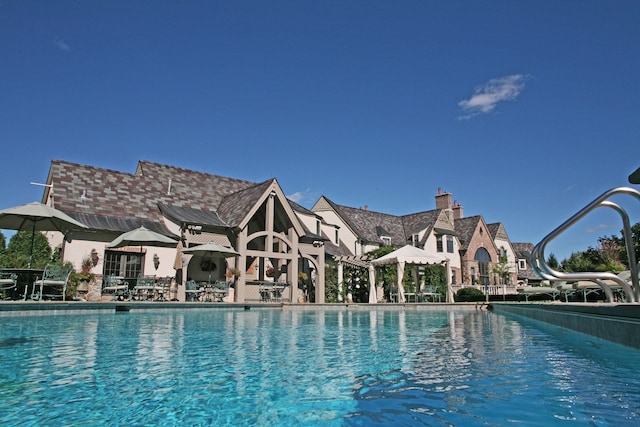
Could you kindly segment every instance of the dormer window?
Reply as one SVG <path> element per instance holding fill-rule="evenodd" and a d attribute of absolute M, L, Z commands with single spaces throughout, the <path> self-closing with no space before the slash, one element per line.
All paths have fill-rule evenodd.
<path fill-rule="evenodd" d="M 316 235 L 320 236 L 321 234 L 321 222 L 318 218 L 316 221 Z"/>
<path fill-rule="evenodd" d="M 450 253 L 454 253 L 454 240 L 453 236 L 446 235 L 448 236 L 445 236 L 447 240 L 447 252 Z"/>
<path fill-rule="evenodd" d="M 339 245 L 339 230 L 337 227 L 335 230 L 335 244 L 338 245 Z"/>
<path fill-rule="evenodd" d="M 518 268 L 521 270 L 526 270 L 527 266 L 526 259 L 519 259 L 518 262 Z"/>
<path fill-rule="evenodd" d="M 440 253 L 443 252 L 443 241 L 445 237 L 446 236 L 441 236 L 443 237 L 437 237 L 436 242 L 436 251 Z"/>
<path fill-rule="evenodd" d="M 419 245 L 419 235 L 420 234 L 416 233 L 412 235 L 412 242 L 413 246 L 418 247 Z"/>
<path fill-rule="evenodd" d="M 386 236 L 382 236 L 381 238 L 384 246 L 391 246 L 391 238 Z"/>

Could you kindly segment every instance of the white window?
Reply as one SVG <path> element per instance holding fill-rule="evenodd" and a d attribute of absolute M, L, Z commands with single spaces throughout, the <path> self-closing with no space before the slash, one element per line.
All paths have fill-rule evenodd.
<path fill-rule="evenodd" d="M 335 244 L 338 245 L 339 245 L 339 230 L 337 227 L 335 230 Z"/>
<path fill-rule="evenodd" d="M 381 236 L 382 241 L 384 246 L 389 246 L 391 245 L 391 241 L 390 237 L 383 236 L 382 238 Z"/>
<path fill-rule="evenodd" d="M 454 253 L 454 241 L 453 236 L 446 236 L 447 240 L 447 252 L 450 253 Z"/>
<path fill-rule="evenodd" d="M 419 243 L 419 234 L 417 233 L 412 235 L 412 242 L 413 246 L 418 247 Z"/>
<path fill-rule="evenodd" d="M 527 268 L 527 264 L 525 259 L 519 259 L 518 262 L 518 268 L 521 270 L 525 270 Z"/>

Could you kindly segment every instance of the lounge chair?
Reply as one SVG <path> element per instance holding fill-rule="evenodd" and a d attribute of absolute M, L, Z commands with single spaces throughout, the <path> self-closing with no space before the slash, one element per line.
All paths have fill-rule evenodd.
<path fill-rule="evenodd" d="M 41 279 L 35 281 L 33 284 L 31 299 L 35 300 L 56 299 L 60 297 L 64 301 L 66 301 L 66 290 L 69 278 L 72 271 L 72 267 L 49 264 L 45 268 Z"/>
<path fill-rule="evenodd" d="M 535 295 L 546 295 L 550 296 L 554 300 L 559 294 L 559 290 L 555 287 L 546 285 L 548 286 L 525 286 L 517 288 L 517 292 L 524 295 L 527 302 L 528 302 L 530 296 Z"/>

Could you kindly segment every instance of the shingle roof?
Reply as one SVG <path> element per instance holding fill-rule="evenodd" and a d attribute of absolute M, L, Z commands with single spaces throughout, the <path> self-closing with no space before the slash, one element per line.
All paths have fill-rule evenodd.
<path fill-rule="evenodd" d="M 134 174 L 53 159 L 49 173 L 50 182 L 53 186 L 54 206 L 75 218 L 82 219 L 93 228 L 117 231 L 127 231 L 142 224 L 149 228 L 167 230 L 162 224 L 163 213 L 179 222 L 228 227 L 236 226 L 273 180 L 257 183 L 141 160 Z"/>
<path fill-rule="evenodd" d="M 430 232 L 438 223 L 445 227 L 444 231 L 448 234 L 456 234 L 450 222 L 445 223 L 442 221 L 443 209 L 438 209 L 401 216 L 391 215 L 360 208 L 355 208 L 336 204 L 324 196 L 322 197 L 345 222 L 359 238 L 367 242 L 380 243 L 382 236 L 391 237 L 391 246 L 405 246 L 411 239 L 413 234 L 426 230 L 421 243 L 423 243 Z"/>
<path fill-rule="evenodd" d="M 489 232 L 493 239 L 493 240 L 500 239 L 505 240 L 509 240 L 505 229 L 502 223 L 498 222 L 498 223 L 487 224 L 487 227 Z"/>
<path fill-rule="evenodd" d="M 455 229 L 458 235 L 461 245 L 461 250 L 466 250 L 472 238 L 478 224 L 481 221 L 482 217 L 478 215 L 469 217 L 457 219 L 455 221 Z"/>
<path fill-rule="evenodd" d="M 191 224 L 206 225 L 220 227 L 228 227 L 228 224 L 221 219 L 217 212 L 186 207 L 182 207 L 158 203 L 158 207 L 164 216 L 168 218 L 172 221 L 178 224 Z"/>
<path fill-rule="evenodd" d="M 539 280 L 541 279 L 534 271 L 532 267 L 531 255 L 535 246 L 531 243 L 521 243 L 523 242 L 513 243 L 512 241 L 512 246 L 515 252 L 518 259 L 526 259 L 526 269 L 518 269 L 518 279 Z"/>
<path fill-rule="evenodd" d="M 356 233 L 363 240 L 369 242 L 382 242 L 379 235 L 380 227 L 388 234 L 385 237 L 391 238 L 391 245 L 404 245 L 406 240 L 401 218 L 397 216 L 376 212 L 369 210 L 333 204 L 334 208 L 345 221 Z"/>
<path fill-rule="evenodd" d="M 218 212 L 223 219 L 232 227 L 238 226 L 249 210 L 256 204 L 259 199 L 272 184 L 274 180 L 270 180 L 259 184 L 255 184 L 251 186 L 230 194 L 224 197 L 219 205 Z"/>

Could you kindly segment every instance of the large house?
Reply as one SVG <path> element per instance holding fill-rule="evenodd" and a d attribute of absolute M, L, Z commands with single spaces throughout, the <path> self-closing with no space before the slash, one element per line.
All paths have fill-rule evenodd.
<path fill-rule="evenodd" d="M 452 194 L 438 189 L 435 199 L 436 209 L 422 212 L 398 216 L 372 211 L 367 208 L 356 208 L 337 204 L 323 195 L 311 209 L 318 216 L 316 233 L 327 236 L 333 245 L 326 245 L 326 252 L 342 262 L 361 259 L 368 252 L 383 246 L 399 247 L 409 244 L 420 248 L 431 254 L 444 256 L 448 259 L 451 272 L 449 282 L 454 290 L 467 286 L 474 286 L 491 294 L 514 293 L 517 275 L 516 255 L 505 229 L 501 223 L 486 224 L 482 216 L 464 217 L 462 206 L 456 201 L 452 201 Z M 508 274 L 499 277 L 494 271 L 494 266 L 502 262 L 508 270 Z"/>
<path fill-rule="evenodd" d="M 229 271 L 238 271 L 239 275 L 233 287 L 233 302 L 261 300 L 261 286 L 269 282 L 286 284 L 281 299 L 296 302 L 303 296 L 298 286 L 312 287 L 313 302 L 324 303 L 324 240 L 305 226 L 296 212 L 300 211 L 303 217 L 312 213 L 287 199 L 276 178 L 257 183 L 199 172 L 146 161 L 139 161 L 135 174 L 55 160 L 51 164 L 43 201 L 89 226 L 87 230 L 75 232 L 65 238 L 58 233 L 47 233 L 51 242 L 62 249 L 63 260 L 72 262 L 78 270 L 82 261 L 89 256 L 93 261 L 93 272 L 100 277 L 113 276 L 132 278 L 148 275 L 177 277 L 178 299 L 184 299 L 184 281 L 224 281 Z M 116 248 L 107 248 L 108 243 L 119 235 L 141 226 L 177 240 L 186 248 L 210 242 L 233 248 L 239 255 L 228 259 L 214 253 L 211 257 L 180 255 L 178 249 L 148 246 Z"/>
<path fill-rule="evenodd" d="M 502 223 L 486 224 L 482 216 L 464 217 L 462 207 L 450 194 L 439 189 L 435 197 L 435 209 L 399 216 L 341 205 L 322 195 L 310 210 L 287 199 L 276 178 L 257 183 L 140 160 L 134 174 L 56 160 L 51 165 L 42 201 L 57 208 L 90 227 L 66 236 L 48 232 L 49 241 L 62 249 L 63 260 L 72 262 L 78 270 L 83 259 L 92 259 L 92 272 L 100 278 L 111 276 L 132 278 L 149 275 L 175 278 L 178 299 L 185 300 L 185 282 L 224 281 L 231 271 L 238 272 L 230 299 L 238 303 L 262 300 L 261 285 L 271 282 L 286 284 L 282 300 L 296 302 L 301 300 L 323 303 L 325 299 L 325 257 L 351 262 L 360 267 L 368 266 L 367 252 L 383 246 L 399 247 L 411 244 L 446 260 L 450 273 L 448 281 L 454 291 L 464 286 L 474 286 L 491 294 L 514 293 L 518 275 L 516 253 Z M 140 246 L 113 248 L 107 246 L 116 236 L 142 226 L 181 242 L 179 247 Z M 179 250 L 213 242 L 237 251 L 238 256 L 227 258 L 215 253 L 208 257 L 187 255 Z M 506 277 L 495 274 L 494 266 L 506 262 L 509 271 Z"/>

